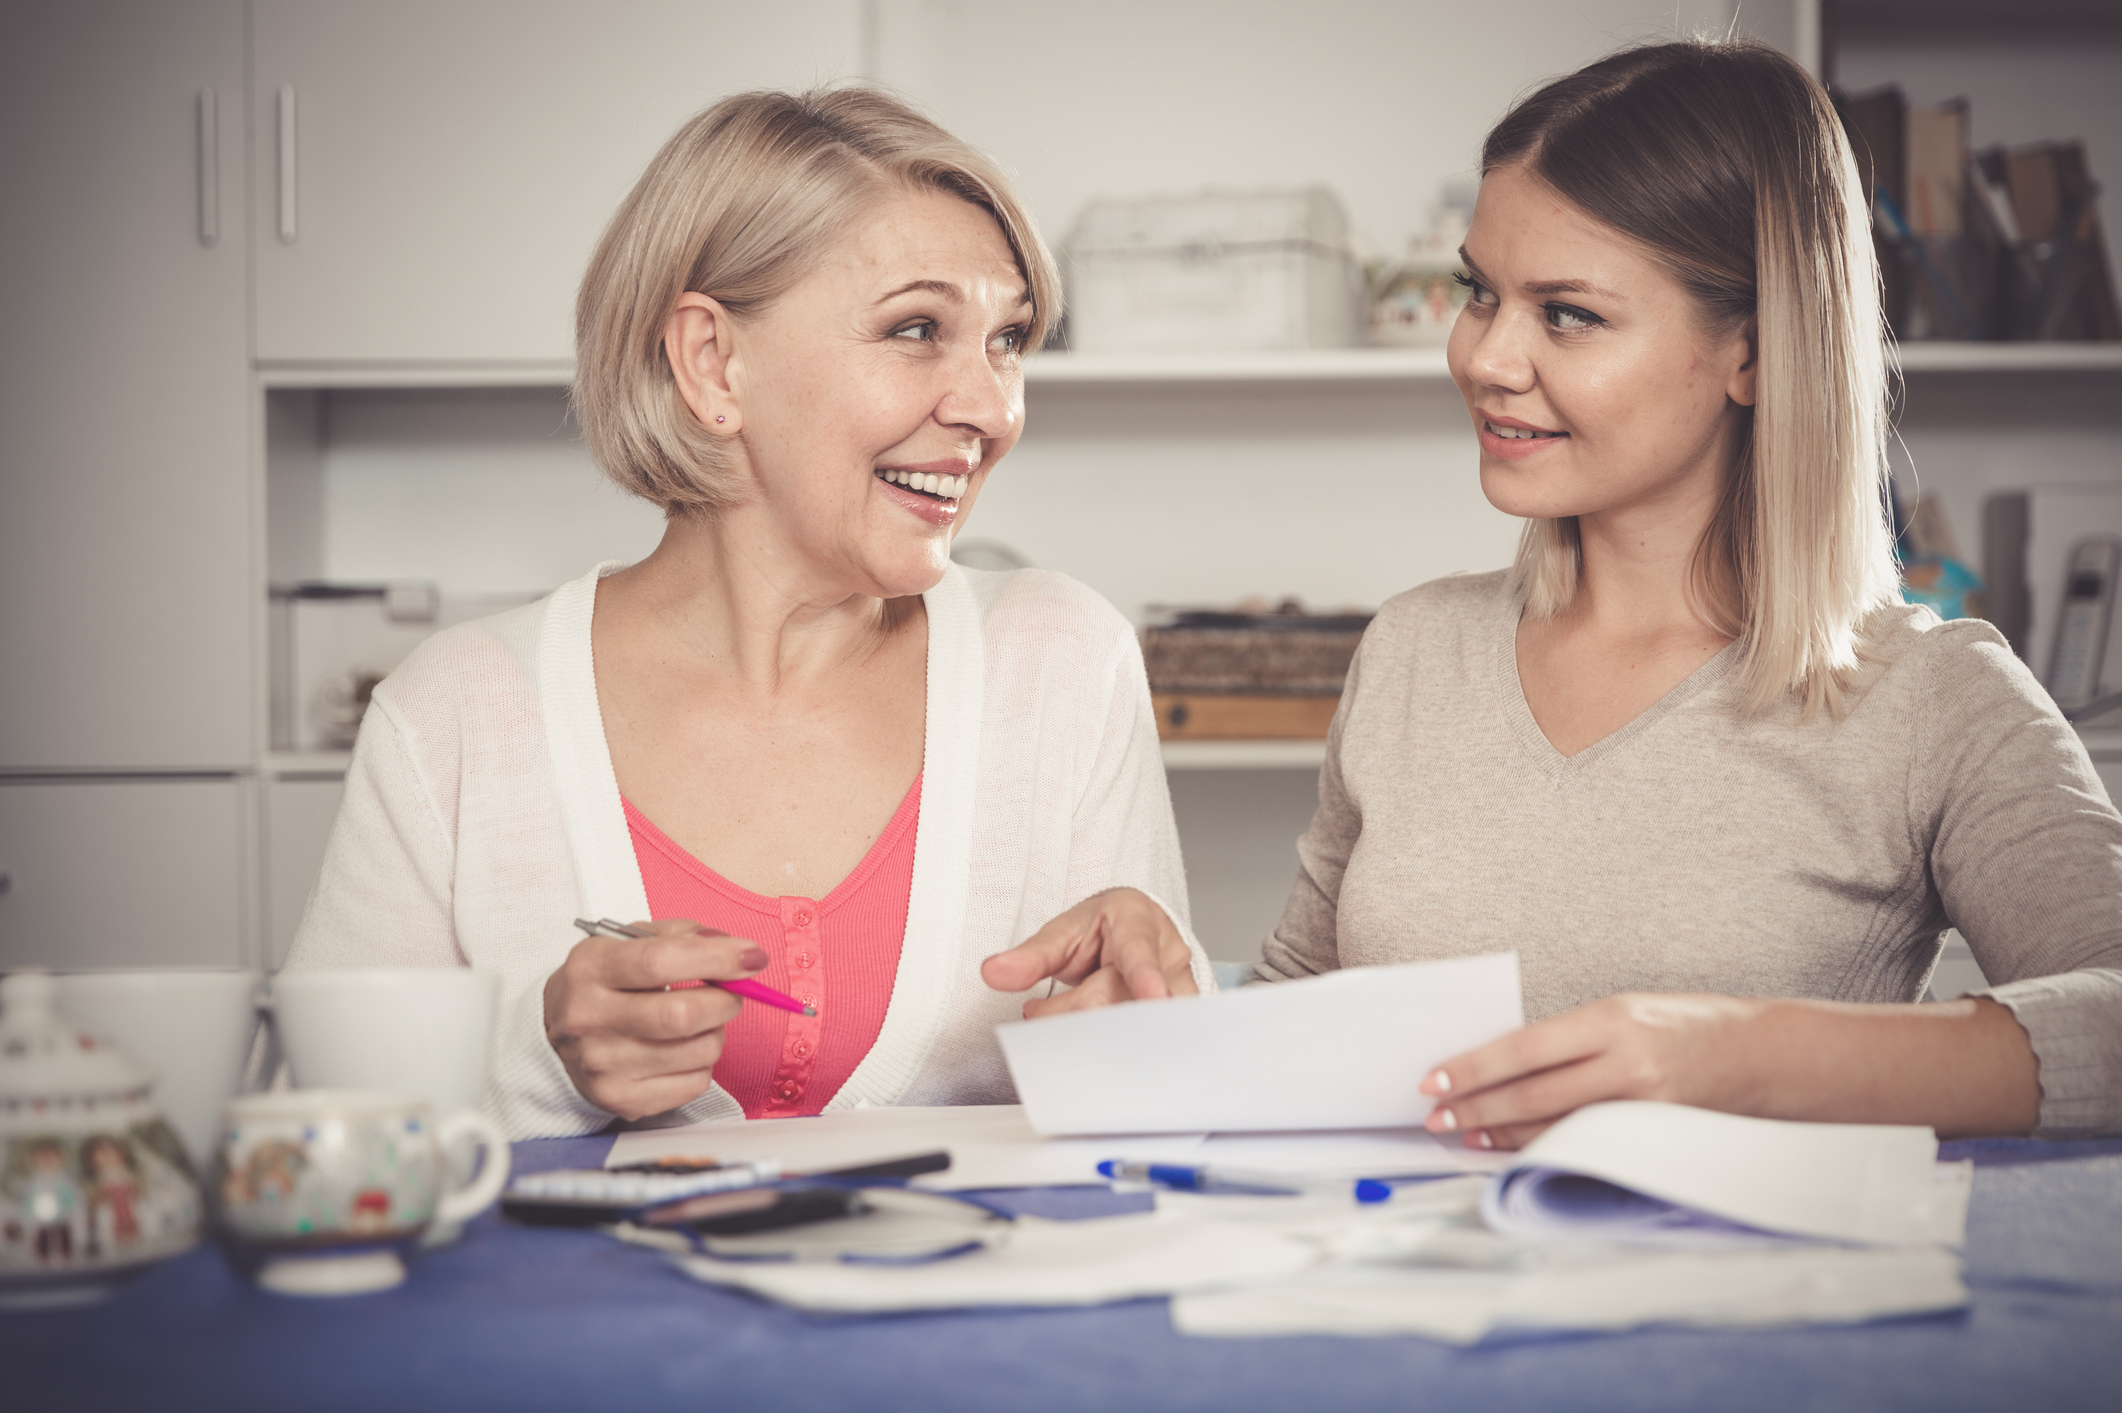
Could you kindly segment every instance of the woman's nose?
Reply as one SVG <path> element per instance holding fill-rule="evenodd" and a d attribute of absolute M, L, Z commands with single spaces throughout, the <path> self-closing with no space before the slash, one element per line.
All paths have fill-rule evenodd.
<path fill-rule="evenodd" d="M 1475 384 L 1511 392 L 1529 392 L 1536 380 L 1530 340 L 1538 336 L 1529 319 L 1500 310 L 1486 322 L 1466 363 L 1467 375 Z"/>
<path fill-rule="evenodd" d="M 950 359 L 948 384 L 935 412 L 938 420 L 948 426 L 969 430 L 980 438 L 990 440 L 1008 436 L 1016 431 L 1022 415 L 1022 375 L 995 366 L 983 349 Z"/>

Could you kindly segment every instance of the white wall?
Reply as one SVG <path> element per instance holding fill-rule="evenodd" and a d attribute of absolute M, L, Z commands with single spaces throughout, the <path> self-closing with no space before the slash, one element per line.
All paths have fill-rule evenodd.
<path fill-rule="evenodd" d="M 1478 5 L 1425 0 L 1070 0 L 877 0 L 877 78 L 921 102 L 955 133 L 996 153 L 1012 169 L 1049 239 L 1058 243 L 1087 199 L 1220 187 L 1239 189 L 1324 182 L 1340 192 L 1359 231 L 1390 252 L 1426 223 L 1440 182 L 1472 176 L 1481 137 L 1517 94 L 1540 79 L 1572 70 L 1627 41 L 1685 30 L 1723 33 L 1731 19 L 1729 0 L 1687 0 L 1678 6 L 1635 0 L 1492 0 Z"/>
<path fill-rule="evenodd" d="M 619 491 L 596 472 L 567 413 L 564 393 L 548 389 L 335 391 L 322 396 L 321 577 L 337 581 L 432 579 L 451 595 L 544 591 L 583 573 L 601 559 L 637 560 L 654 547 L 662 527 L 660 511 Z"/>

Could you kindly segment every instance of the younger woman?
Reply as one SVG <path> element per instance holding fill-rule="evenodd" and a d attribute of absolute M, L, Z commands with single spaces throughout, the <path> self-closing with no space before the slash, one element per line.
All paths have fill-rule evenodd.
<path fill-rule="evenodd" d="M 1464 253 L 1471 293 L 1448 348 L 1491 503 L 1529 523 L 1510 571 L 1436 581 L 1389 601 L 1368 632 L 1344 691 L 1293 893 L 1258 972 L 1271 982 L 1343 967 L 1516 950 L 1532 1024 L 1427 1076 L 1432 1128 L 1511 1148 L 1582 1104 L 1654 1098 L 1775 1118 L 1928 1124 L 1949 1135 L 2122 1133 L 2122 825 L 2071 727 L 1993 629 L 1902 604 L 1882 502 L 1888 377 L 1865 198 L 1828 97 L 1795 63 L 1759 45 L 1677 43 L 1626 51 L 1546 86 L 1505 117 L 1485 143 L 1482 186 Z M 1973 999 L 1918 1005 L 1947 927 L 1959 928 L 1994 986 Z"/>

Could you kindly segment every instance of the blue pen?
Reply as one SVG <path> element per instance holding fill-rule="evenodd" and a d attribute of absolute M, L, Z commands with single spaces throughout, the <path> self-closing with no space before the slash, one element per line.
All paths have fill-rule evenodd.
<path fill-rule="evenodd" d="M 1096 1171 L 1110 1180 L 1137 1182 L 1179 1191 L 1266 1195 L 1299 1195 L 1308 1189 L 1340 1186 L 1336 1183 L 1305 1183 L 1289 1175 L 1231 1168 L 1134 1162 L 1117 1159 L 1098 1162 Z M 1388 1181 L 1367 1178 L 1354 1181 L 1352 1195 L 1359 1204 L 1376 1204 L 1392 1199 L 1394 1188 Z"/>

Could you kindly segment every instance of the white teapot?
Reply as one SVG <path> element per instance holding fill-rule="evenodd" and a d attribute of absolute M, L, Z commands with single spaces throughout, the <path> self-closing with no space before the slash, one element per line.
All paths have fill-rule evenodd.
<path fill-rule="evenodd" d="M 0 1309 L 85 1303 L 102 1297 L 147 1266 L 196 1245 L 201 1233 L 201 1191 L 181 1143 L 146 1097 L 153 1076 L 117 1050 L 73 1029 L 56 1014 L 57 983 L 43 971 L 22 971 L 0 979 L 0 1258 Z"/>

